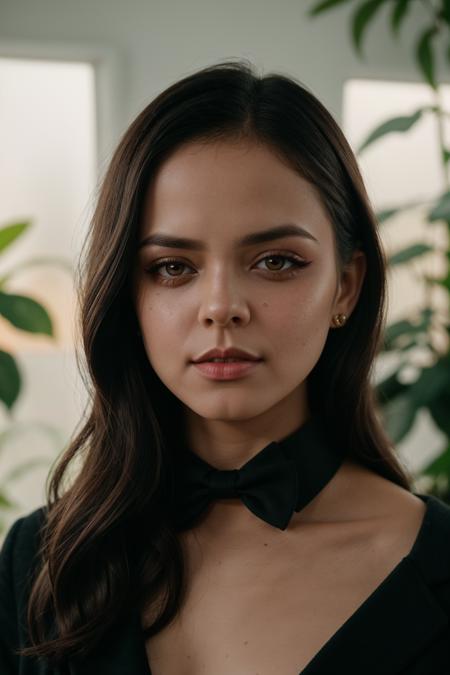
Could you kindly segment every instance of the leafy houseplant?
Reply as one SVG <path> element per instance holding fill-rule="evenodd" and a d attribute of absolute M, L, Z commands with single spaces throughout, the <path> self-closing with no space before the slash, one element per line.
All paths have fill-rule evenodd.
<path fill-rule="evenodd" d="M 420 276 L 425 289 L 425 301 L 417 316 L 406 316 L 386 328 L 382 353 L 391 353 L 399 357 L 395 371 L 377 385 L 383 420 L 391 439 L 397 443 L 410 431 L 420 410 L 427 409 L 436 426 L 443 432 L 446 439 L 440 455 L 423 469 L 417 479 L 426 478 L 428 482 L 427 491 L 450 503 L 450 367 L 448 305 L 450 290 L 450 249 L 447 236 L 447 246 L 443 249 L 418 241 L 388 258 L 389 267 L 407 264 L 421 256 L 439 252 L 445 260 L 445 273 L 441 276 Z M 450 184 L 448 170 L 450 151 L 444 141 L 444 119 L 450 115 L 443 107 L 435 69 L 436 44 L 438 36 L 445 36 L 449 45 L 450 13 L 450 0 L 422 0 L 424 15 L 424 26 L 414 46 L 415 63 L 422 78 L 431 89 L 434 103 L 385 121 L 371 132 L 357 150 L 358 156 L 371 145 L 388 134 L 396 132 L 407 133 L 428 113 L 435 117 L 445 189 L 427 205 L 426 223 L 430 227 L 437 223 L 445 223 L 447 235 L 450 233 Z M 389 10 L 391 30 L 394 36 L 398 36 L 400 28 L 413 5 L 417 6 L 418 0 L 328 0 L 322 0 L 309 10 L 309 15 L 313 17 L 339 6 L 354 4 L 355 10 L 351 18 L 351 36 L 353 46 L 358 56 L 362 56 L 362 42 L 368 25 L 382 8 Z M 392 207 L 376 214 L 380 223 L 386 222 L 396 214 L 424 204 L 417 202 Z M 447 308 L 444 316 L 440 315 L 435 302 L 437 288 L 445 290 Z M 428 354 L 430 364 L 418 368 L 413 360 L 417 349 Z M 405 382 L 404 373 L 412 368 L 417 372 L 413 382 Z M 450 64 L 450 47 L 446 53 L 446 59 Z"/>
<path fill-rule="evenodd" d="M 70 264 L 58 258 L 40 257 L 27 260 L 16 266 L 0 278 L 0 315 L 16 329 L 36 334 L 44 334 L 54 338 L 52 321 L 46 309 L 31 297 L 10 292 L 7 289 L 9 279 L 23 268 L 33 265 L 56 263 L 72 270 Z M 57 428 L 38 422 L 22 422 L 14 421 L 13 409 L 18 399 L 22 386 L 22 375 L 14 355 L 2 348 L 0 338 L 0 401 L 10 421 L 8 427 L 0 432 L 0 452 L 12 436 L 32 428 L 48 434 L 60 446 L 61 436 Z M 8 485 L 14 480 L 36 467 L 48 465 L 48 458 L 36 458 L 17 465 L 0 479 L 0 534 L 4 529 L 5 525 L 2 514 L 18 505 L 8 496 Z M 7 225 L 0 229 L 0 255 L 3 256 L 8 247 L 29 228 L 30 222 Z"/>

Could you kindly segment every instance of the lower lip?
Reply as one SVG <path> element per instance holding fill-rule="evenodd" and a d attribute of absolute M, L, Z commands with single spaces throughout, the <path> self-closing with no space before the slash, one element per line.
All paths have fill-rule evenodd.
<path fill-rule="evenodd" d="M 242 376 L 246 374 L 260 363 L 262 361 L 244 361 L 230 362 L 202 362 L 192 364 L 206 376 L 211 379 L 226 380 L 231 380 Z"/>

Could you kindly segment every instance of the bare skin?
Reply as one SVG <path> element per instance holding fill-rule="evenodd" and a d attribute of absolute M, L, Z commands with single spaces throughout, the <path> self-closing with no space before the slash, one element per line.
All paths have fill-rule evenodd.
<path fill-rule="evenodd" d="M 179 148 L 161 165 L 147 192 L 142 217 L 139 248 L 134 273 L 134 305 L 148 359 L 161 381 L 183 403 L 188 441 L 193 451 L 219 469 L 241 466 L 269 442 L 286 436 L 309 417 L 305 381 L 321 355 L 332 324 L 333 315 L 343 313 L 350 317 L 356 304 L 365 273 L 365 253 L 357 250 L 341 274 L 338 270 L 332 225 L 315 187 L 279 159 L 268 147 L 251 143 L 225 141 L 213 143 L 193 142 Z M 243 378 L 227 381 L 206 379 L 191 361 L 210 348 L 239 347 L 262 359 L 254 369 Z M 289 224 L 307 231 L 308 236 L 286 235 L 250 245 L 241 245 L 240 238 Z M 201 250 L 145 242 L 155 235 L 194 239 Z M 298 267 L 289 258 L 307 266 Z"/>
<path fill-rule="evenodd" d="M 133 285 L 135 310 L 148 360 L 159 378 L 183 405 L 186 436 L 192 450 L 218 469 L 237 469 L 271 441 L 282 439 L 310 417 L 306 381 L 323 351 L 335 314 L 344 313 L 349 320 L 357 303 L 366 270 L 365 252 L 357 250 L 342 271 L 337 263 L 333 225 L 315 187 L 264 144 L 222 141 L 215 143 L 187 143 L 164 161 L 146 194 Z M 188 567 L 188 595 L 175 621 L 147 642 L 148 658 L 153 675 L 296 675 L 412 548 L 425 509 L 421 500 L 360 466 L 346 462 L 323 490 L 299 513 L 295 513 L 286 531 L 277 530 L 254 516 L 238 499 L 216 501 L 200 525 L 180 536 Z M 191 362 L 208 349 L 236 347 L 249 351 L 261 361 L 244 377 L 228 381 L 207 379 Z M 298 230 L 262 241 L 242 244 L 242 238 L 272 230 L 291 223 Z M 180 246 L 179 238 L 196 240 L 187 247 Z M 148 236 L 166 236 L 149 244 Z"/>
<path fill-rule="evenodd" d="M 182 534 L 181 539 L 186 556 L 189 582 L 186 601 L 175 621 L 145 643 L 152 675 L 246 675 L 256 673 L 260 675 L 298 675 L 325 644 L 411 550 L 424 517 L 425 505 L 419 498 L 356 463 L 346 460 L 333 479 L 300 513 L 295 513 L 287 529 L 280 531 L 255 518 L 238 500 L 222 500 L 215 503 L 199 526 Z M 218 525 L 236 512 L 254 523 L 254 536 L 248 537 L 248 531 L 223 531 Z"/>

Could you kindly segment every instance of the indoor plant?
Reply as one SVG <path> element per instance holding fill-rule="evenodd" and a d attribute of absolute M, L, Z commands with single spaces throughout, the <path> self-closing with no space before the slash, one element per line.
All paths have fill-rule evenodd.
<path fill-rule="evenodd" d="M 450 249 L 447 236 L 447 246 L 439 251 L 446 263 L 444 275 L 422 275 L 422 283 L 426 286 L 425 303 L 415 316 L 406 316 L 386 327 L 382 352 L 395 352 L 398 358 L 395 370 L 377 384 L 383 419 L 390 437 L 397 443 L 411 430 L 420 409 L 427 408 L 436 426 L 444 433 L 446 440 L 438 457 L 422 469 L 417 479 L 427 476 L 427 490 L 450 503 L 450 366 L 448 309 L 450 296 Z M 444 191 L 427 204 L 426 225 L 432 228 L 437 222 L 446 224 L 447 235 L 450 233 L 450 187 L 449 174 L 450 148 L 445 143 L 444 120 L 450 113 L 444 109 L 435 66 L 438 40 L 444 36 L 448 41 L 450 25 L 450 0 L 422 0 L 423 26 L 414 45 L 414 61 L 422 78 L 431 89 L 433 96 L 433 105 L 425 105 L 385 121 L 370 132 L 357 151 L 358 156 L 371 145 L 390 133 L 406 133 L 426 115 L 435 116 L 443 178 Z M 396 37 L 412 6 L 414 0 L 323 0 L 315 3 L 308 15 L 313 17 L 343 5 L 351 5 L 355 8 L 351 18 L 351 34 L 352 44 L 358 56 L 362 55 L 363 38 L 370 23 L 379 11 L 387 10 L 392 33 Z M 411 264 L 413 260 L 439 250 L 426 243 L 419 241 L 387 258 L 389 267 Z M 425 206 L 421 201 L 410 204 L 395 205 L 376 214 L 380 223 L 384 223 L 401 211 Z M 446 310 L 443 314 L 436 308 L 435 297 L 437 288 L 443 289 L 446 294 Z M 428 363 L 419 367 L 414 357 L 418 350 L 428 354 Z M 416 370 L 413 381 L 405 382 L 403 374 L 407 368 Z M 446 46 L 445 60 L 450 64 L 450 49 Z"/>
<path fill-rule="evenodd" d="M 43 256 L 28 259 L 16 265 L 0 277 L 0 314 L 15 330 L 54 337 L 52 320 L 47 310 L 36 300 L 26 295 L 14 293 L 8 290 L 8 281 L 23 269 L 32 265 L 55 264 L 63 266 L 63 268 L 72 270 L 69 262 L 59 258 Z M 0 337 L 0 403 L 7 415 L 8 422 L 7 427 L 0 432 L 0 452 L 5 450 L 7 442 L 14 436 L 31 429 L 50 436 L 56 447 L 61 449 L 62 437 L 59 428 L 37 421 L 17 421 L 14 416 L 14 408 L 22 388 L 23 376 L 15 356 L 2 347 Z M 0 478 L 0 533 L 4 530 L 5 524 L 3 517 L 6 511 L 20 506 L 9 496 L 8 486 L 19 477 L 38 466 L 48 466 L 49 458 L 37 457 L 32 460 L 19 463 Z M 29 222 L 15 223 L 0 228 L 0 256 L 3 257 L 8 249 L 31 226 Z"/>

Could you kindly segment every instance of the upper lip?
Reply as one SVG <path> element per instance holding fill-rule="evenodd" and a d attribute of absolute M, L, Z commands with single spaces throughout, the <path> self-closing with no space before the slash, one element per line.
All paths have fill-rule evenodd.
<path fill-rule="evenodd" d="M 192 360 L 196 363 L 210 360 L 216 358 L 242 358 L 242 359 L 255 361 L 262 360 L 257 356 L 247 351 L 234 347 L 223 350 L 217 348 L 211 349 L 203 353 L 198 357 Z"/>

